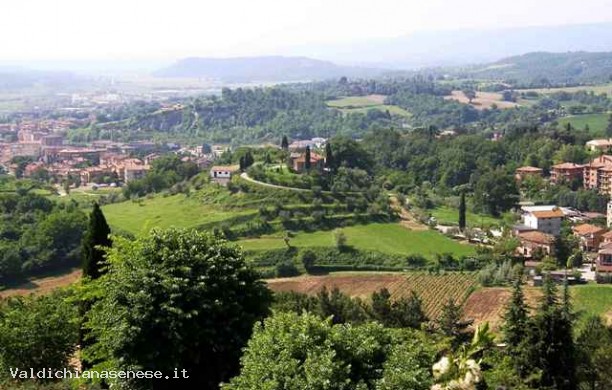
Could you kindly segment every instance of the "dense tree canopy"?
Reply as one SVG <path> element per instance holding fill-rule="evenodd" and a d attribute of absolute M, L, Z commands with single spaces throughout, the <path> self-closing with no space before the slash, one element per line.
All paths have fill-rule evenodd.
<path fill-rule="evenodd" d="M 184 388 L 216 389 L 218 384 L 236 373 L 241 350 L 250 336 L 254 324 L 268 313 L 269 294 L 256 273 L 247 267 L 242 253 L 235 247 L 210 234 L 193 231 L 170 230 L 162 231 L 154 230 L 148 236 L 132 241 L 118 238 L 108 255 L 109 271 L 91 286 L 101 294 L 89 313 L 89 326 L 98 343 L 87 351 L 101 367 L 109 365 L 118 369 L 136 368 L 163 371 L 170 374 L 177 367 L 187 370 L 189 378 L 184 380 Z M 177 387 L 166 380 L 132 383 L 132 387 L 160 389 Z"/>

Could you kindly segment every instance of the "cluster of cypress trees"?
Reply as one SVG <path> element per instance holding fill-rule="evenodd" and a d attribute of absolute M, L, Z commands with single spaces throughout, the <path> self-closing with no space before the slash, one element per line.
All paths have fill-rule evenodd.
<path fill-rule="evenodd" d="M 504 340 L 507 345 L 507 354 L 512 361 L 516 373 L 531 387 L 539 388 L 572 389 L 577 389 L 576 368 L 576 352 L 572 333 L 575 317 L 572 312 L 567 284 L 564 285 L 563 296 L 559 301 L 557 288 L 551 278 L 547 276 L 544 281 L 543 294 L 536 311 L 530 316 L 523 292 L 521 278 L 514 282 L 512 296 L 504 317 L 505 322 L 503 328 Z"/>

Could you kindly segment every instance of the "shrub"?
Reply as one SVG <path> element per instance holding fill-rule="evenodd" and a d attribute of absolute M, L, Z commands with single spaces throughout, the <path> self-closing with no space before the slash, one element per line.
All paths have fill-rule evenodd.
<path fill-rule="evenodd" d="M 275 273 L 276 277 L 291 277 L 300 275 L 299 271 L 293 262 L 289 261 L 285 261 L 285 262 L 277 264 L 275 268 Z"/>
<path fill-rule="evenodd" d="M 301 261 L 304 267 L 307 271 L 311 269 L 315 264 L 317 260 L 317 254 L 313 251 L 309 249 L 307 249 L 301 253 Z"/>
<path fill-rule="evenodd" d="M 334 243 L 335 243 L 337 249 L 342 250 L 346 247 L 347 243 L 347 238 L 344 232 L 340 229 L 335 229 L 333 232 Z"/>

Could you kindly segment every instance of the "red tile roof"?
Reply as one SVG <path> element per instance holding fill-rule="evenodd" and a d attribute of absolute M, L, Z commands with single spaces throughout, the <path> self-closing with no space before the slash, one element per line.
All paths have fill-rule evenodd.
<path fill-rule="evenodd" d="M 604 233 L 606 229 L 603 228 L 599 226 L 588 224 L 582 224 L 580 225 L 574 226 L 572 229 L 575 233 L 579 235 L 598 234 Z"/>
<path fill-rule="evenodd" d="M 564 217 L 564 214 L 559 208 L 551 210 L 535 211 L 531 212 L 531 214 L 535 216 L 537 218 L 544 218 L 542 219 L 549 218 L 560 218 Z"/>
<path fill-rule="evenodd" d="M 529 231 L 527 232 L 523 232 L 518 235 L 521 240 L 529 241 L 540 244 L 550 245 L 554 243 L 555 237 L 549 234 L 537 231 Z"/>

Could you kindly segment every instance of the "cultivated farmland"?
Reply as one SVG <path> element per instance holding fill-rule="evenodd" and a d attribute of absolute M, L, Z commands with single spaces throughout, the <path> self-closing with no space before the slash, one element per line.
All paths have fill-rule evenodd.
<path fill-rule="evenodd" d="M 268 280 L 269 287 L 274 291 L 294 291 L 309 294 L 315 294 L 324 287 L 331 289 L 336 287 L 348 295 L 365 299 L 369 298 L 372 293 L 386 287 L 394 298 L 405 296 L 414 291 L 421 297 L 426 314 L 431 318 L 437 318 L 445 302 L 451 297 L 461 304 L 470 294 L 476 286 L 477 282 L 475 274 L 469 273 L 451 273 L 436 275 L 414 272 L 416 273 L 337 273 L 324 276 L 306 276 L 294 278 L 276 279 Z"/>
<path fill-rule="evenodd" d="M 502 96 L 500 93 L 488 92 L 476 92 L 476 98 L 472 100 L 471 105 L 475 108 L 481 110 L 487 109 L 491 109 L 495 105 L 500 109 L 504 109 L 513 108 L 519 106 L 517 103 L 505 101 L 502 100 Z M 462 91 L 456 90 L 449 96 L 443 97 L 448 100 L 453 100 L 457 101 L 461 103 L 468 104 L 469 100 Z"/>

